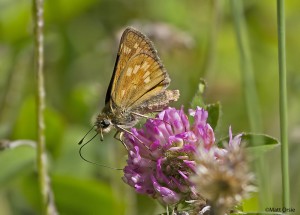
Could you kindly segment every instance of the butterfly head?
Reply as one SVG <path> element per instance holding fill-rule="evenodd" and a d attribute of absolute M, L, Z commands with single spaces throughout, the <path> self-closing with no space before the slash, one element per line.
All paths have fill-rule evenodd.
<path fill-rule="evenodd" d="M 103 114 L 99 114 L 101 115 L 98 115 L 96 123 L 95 122 L 96 130 L 99 134 L 100 132 L 101 138 L 102 141 L 103 139 L 103 133 L 107 133 L 112 129 L 113 125 L 111 121 L 107 116 L 108 115 Z"/>

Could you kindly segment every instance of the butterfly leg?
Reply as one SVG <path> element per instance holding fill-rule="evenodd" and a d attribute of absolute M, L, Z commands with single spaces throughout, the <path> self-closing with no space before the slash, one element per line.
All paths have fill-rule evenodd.
<path fill-rule="evenodd" d="M 115 139 L 121 142 L 127 151 L 128 151 L 128 147 L 127 146 L 123 140 L 123 134 L 125 133 L 118 131 L 117 131 L 114 136 Z"/>
<path fill-rule="evenodd" d="M 171 125 L 170 123 L 164 120 L 156 118 L 150 117 L 146 115 L 141 114 L 134 112 L 130 112 L 134 115 L 148 119 L 158 120 L 163 121 L 163 122 L 168 124 Z M 158 112 L 158 113 L 162 111 L 156 111 L 154 112 Z"/>
<path fill-rule="evenodd" d="M 138 140 L 140 143 L 143 143 L 139 138 L 130 131 L 123 128 L 119 126 L 116 127 L 122 131 L 122 132 L 119 133 L 124 133 L 124 132 L 128 133 Z"/>
<path fill-rule="evenodd" d="M 126 132 L 130 134 L 131 135 L 136 139 L 147 148 L 147 150 L 151 151 L 150 150 L 150 148 L 144 144 L 142 140 L 141 140 L 135 135 L 130 131 L 127 130 L 119 126 L 116 127 L 121 130 L 123 131 L 120 133 Z M 124 145 L 126 144 L 121 141 L 123 144 Z"/>

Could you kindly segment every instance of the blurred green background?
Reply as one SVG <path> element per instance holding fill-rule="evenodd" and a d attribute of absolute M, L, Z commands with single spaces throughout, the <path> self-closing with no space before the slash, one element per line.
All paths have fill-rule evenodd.
<path fill-rule="evenodd" d="M 242 87 L 239 56 L 230 5 L 227 1 L 181 0 L 152 1 L 140 0 L 50 0 L 45 2 L 45 76 L 47 100 L 46 121 L 46 139 L 49 158 L 49 169 L 57 207 L 61 214 L 157 214 L 164 211 L 162 207 L 148 197 L 136 195 L 131 187 L 124 184 L 122 180 L 122 171 L 111 170 L 84 162 L 79 156 L 77 143 L 89 129 L 103 106 L 106 90 L 112 73 L 121 31 L 128 25 L 135 27 L 149 36 L 154 43 L 162 60 L 172 79 L 170 89 L 180 89 L 181 99 L 172 105 L 176 107 L 183 105 L 187 108 L 196 91 L 199 79 L 203 77 L 207 81 L 206 102 L 211 103 L 220 101 L 222 105 L 222 119 L 216 132 L 217 138 L 225 137 L 231 124 L 234 133 L 250 130 Z M 33 43 L 32 2 L 27 0 L 0 0 L 0 139 L 17 140 L 36 140 L 35 76 L 33 64 Z M 256 83 L 262 115 L 263 132 L 279 139 L 278 79 L 276 1 L 246 0 L 244 6 Z M 34 149 L 28 145 L 0 151 L 0 214 L 41 214 L 40 201 L 37 189 L 37 178 Z M 292 205 L 299 212 L 300 174 L 299 142 L 300 136 L 300 78 L 299 74 L 300 26 L 300 1 L 286 1 L 287 53 L 289 122 L 290 165 Z M 126 152 L 122 145 L 114 139 L 113 133 L 106 135 L 103 142 L 96 138 L 82 150 L 86 159 L 113 167 L 124 167 L 126 160 Z M 265 160 L 273 201 L 269 207 L 281 207 L 280 147 L 265 154 Z"/>

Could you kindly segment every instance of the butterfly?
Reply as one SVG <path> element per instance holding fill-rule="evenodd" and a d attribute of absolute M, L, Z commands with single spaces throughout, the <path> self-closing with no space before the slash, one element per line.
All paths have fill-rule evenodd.
<path fill-rule="evenodd" d="M 117 131 L 114 138 L 120 133 L 119 140 L 121 140 L 121 135 L 125 132 L 132 134 L 128 129 L 136 125 L 141 117 L 148 117 L 144 115 L 154 112 L 158 112 L 162 110 L 172 101 L 179 100 L 179 90 L 166 90 L 170 83 L 170 79 L 166 70 L 158 56 L 153 44 L 148 37 L 139 31 L 131 27 L 127 27 L 123 33 L 120 42 L 112 77 L 107 90 L 105 100 L 105 106 L 102 111 L 97 117 L 95 124 L 96 130 L 101 136 L 101 140 L 103 140 L 103 133 L 107 133 L 114 127 Z"/>

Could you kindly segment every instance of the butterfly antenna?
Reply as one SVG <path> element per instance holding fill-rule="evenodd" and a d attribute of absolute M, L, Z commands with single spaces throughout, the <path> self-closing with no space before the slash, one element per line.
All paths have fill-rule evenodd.
<path fill-rule="evenodd" d="M 82 148 L 85 146 L 98 135 L 98 133 L 96 134 L 88 141 L 81 146 L 79 150 L 79 154 L 82 159 L 87 162 L 95 165 L 110 169 L 115 170 L 123 170 L 120 168 L 115 168 L 100 164 L 93 162 L 88 160 L 82 156 Z"/>
<path fill-rule="evenodd" d="M 78 143 L 78 145 L 81 145 L 86 136 L 91 132 L 96 125 L 92 126 L 92 127 L 84 136 Z M 94 138 L 94 136 L 92 139 L 87 142 L 89 142 Z M 95 136 L 96 136 L 96 135 L 95 134 Z"/>

